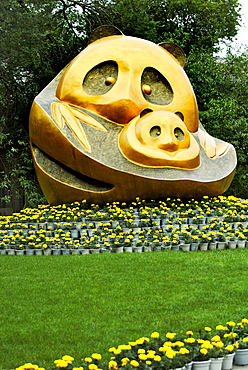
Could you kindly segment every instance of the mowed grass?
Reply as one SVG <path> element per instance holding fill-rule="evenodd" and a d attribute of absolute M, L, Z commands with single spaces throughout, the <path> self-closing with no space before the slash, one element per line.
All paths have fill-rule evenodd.
<path fill-rule="evenodd" d="M 75 357 L 75 366 L 80 364 L 80 359 L 97 352 L 106 357 L 109 347 L 125 344 L 142 336 L 149 336 L 154 330 L 163 333 L 170 331 L 198 330 L 206 326 L 214 327 L 229 320 L 235 321 L 248 316 L 248 248 L 234 250 L 199 252 L 167 252 L 108 254 L 79 256 L 75 255 L 63 256 L 0 256 L 0 284 L 1 288 L 0 311 L 1 322 L 0 329 L 0 369 L 11 369 L 30 361 L 48 369 L 53 367 L 53 361 L 66 354 Z"/>

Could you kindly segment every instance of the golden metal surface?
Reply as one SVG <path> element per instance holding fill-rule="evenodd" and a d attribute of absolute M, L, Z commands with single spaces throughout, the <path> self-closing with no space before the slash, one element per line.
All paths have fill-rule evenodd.
<path fill-rule="evenodd" d="M 200 198 L 204 195 L 214 196 L 222 194 L 229 186 L 234 175 L 236 164 L 236 154 L 233 146 L 210 136 L 199 122 L 196 99 L 189 81 L 182 67 L 185 65 L 185 56 L 180 48 L 170 43 L 163 43 L 159 46 L 148 41 L 122 35 L 120 31 L 111 26 L 99 28 L 92 36 L 90 43 L 35 99 L 30 114 L 30 136 L 31 150 L 38 179 L 46 198 L 50 204 L 68 203 L 85 199 L 94 203 L 103 203 L 115 201 L 129 201 L 138 196 L 142 198 L 155 198 L 171 196 Z"/>
<path fill-rule="evenodd" d="M 126 158 L 142 166 L 165 167 L 163 166 L 190 169 L 197 168 L 200 164 L 200 151 L 199 146 L 192 134 L 187 129 L 183 121 L 176 115 L 170 112 L 158 111 L 154 112 L 150 112 L 143 116 L 134 118 L 121 132 L 119 138 L 119 145 L 122 152 Z"/>
<path fill-rule="evenodd" d="M 55 94 L 59 100 L 93 111 L 106 118 L 118 124 L 126 124 L 144 109 L 149 108 L 153 110 L 164 110 L 172 112 L 181 112 L 184 118 L 184 123 L 190 132 L 196 132 L 198 128 L 198 110 L 194 92 L 182 67 L 180 67 L 173 56 L 165 49 L 149 41 L 125 36 L 112 36 L 95 41 L 79 54 L 69 66 L 60 80 Z M 150 95 L 143 94 L 141 85 L 148 84 L 152 91 Z M 116 78 L 116 82 L 111 85 L 106 85 L 106 79 L 110 77 Z"/>

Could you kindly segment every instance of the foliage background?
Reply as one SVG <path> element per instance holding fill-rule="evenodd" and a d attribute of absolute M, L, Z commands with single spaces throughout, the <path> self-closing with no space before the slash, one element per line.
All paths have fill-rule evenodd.
<path fill-rule="evenodd" d="M 247 154 L 248 131 L 247 116 L 247 51 L 242 54 L 234 54 L 231 49 L 226 58 L 221 60 L 215 56 L 220 41 L 230 41 L 236 35 L 240 20 L 240 8 L 238 0 L 228 0 L 224 2 L 205 0 L 180 0 L 152 1 L 113 0 L 106 1 L 68 0 L 6 0 L 0 3 L 0 19 L 1 29 L 0 48 L 1 52 L 0 69 L 0 152 L 6 153 L 6 159 L 1 160 L 1 178 L 0 187 L 5 189 L 7 195 L 5 199 L 13 202 L 15 192 L 19 196 L 24 194 L 28 204 L 34 206 L 45 201 L 39 189 L 34 172 L 29 148 L 28 129 L 28 116 L 33 99 L 54 77 L 57 73 L 85 47 L 90 34 L 98 25 L 109 24 L 119 27 L 125 34 L 145 38 L 157 43 L 165 40 L 175 42 L 183 48 L 188 58 L 186 71 L 194 88 L 199 105 L 200 117 L 204 126 L 210 134 L 233 144 L 238 153 L 238 166 L 236 175 L 229 192 L 239 197 L 248 198 L 247 167 L 248 163 Z"/>

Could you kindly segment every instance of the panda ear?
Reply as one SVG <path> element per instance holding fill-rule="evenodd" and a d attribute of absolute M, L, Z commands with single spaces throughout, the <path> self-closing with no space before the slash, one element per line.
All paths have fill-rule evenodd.
<path fill-rule="evenodd" d="M 177 45 L 173 43 L 169 42 L 165 42 L 158 44 L 158 45 L 166 50 L 175 57 L 177 61 L 182 68 L 184 68 L 186 63 L 186 57 L 184 51 Z"/>
<path fill-rule="evenodd" d="M 123 35 L 123 33 L 116 27 L 108 25 L 104 25 L 96 28 L 91 35 L 89 39 L 88 44 L 90 44 L 99 39 L 110 36 L 117 35 Z"/>

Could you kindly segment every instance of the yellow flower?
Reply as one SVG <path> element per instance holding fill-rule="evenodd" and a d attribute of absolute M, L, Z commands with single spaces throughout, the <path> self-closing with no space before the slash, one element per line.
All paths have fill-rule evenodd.
<path fill-rule="evenodd" d="M 179 353 L 183 355 L 186 354 L 190 353 L 189 352 L 189 350 L 185 348 L 180 348 Z"/>
<path fill-rule="evenodd" d="M 170 339 L 174 339 L 174 338 L 176 334 L 177 333 L 173 333 L 169 332 L 166 334 L 166 338 Z"/>
<path fill-rule="evenodd" d="M 119 349 L 116 349 L 113 351 L 114 355 L 117 355 L 121 353 L 122 352 L 121 349 L 117 348 Z"/>
<path fill-rule="evenodd" d="M 70 356 L 66 355 L 65 354 L 62 358 L 62 360 L 69 362 L 67 363 L 72 363 L 74 360 L 74 358 Z"/>
<path fill-rule="evenodd" d="M 102 356 L 101 355 L 97 353 L 94 353 L 90 356 L 94 359 L 97 360 L 101 360 L 102 358 Z"/>
<path fill-rule="evenodd" d="M 184 341 L 187 343 L 194 343 L 195 341 L 195 339 L 191 337 L 190 338 L 186 338 Z"/>
<path fill-rule="evenodd" d="M 171 349 L 169 349 L 165 354 L 166 357 L 170 359 L 173 359 L 175 357 L 176 353 L 176 352 Z"/>
<path fill-rule="evenodd" d="M 143 353 L 142 353 L 138 355 L 139 359 L 142 360 L 147 360 L 147 355 Z"/>
<path fill-rule="evenodd" d="M 64 360 L 60 359 L 59 360 L 55 360 L 54 362 L 56 366 L 56 367 L 63 368 L 68 366 L 68 362 Z"/>
<path fill-rule="evenodd" d="M 234 346 L 232 345 L 228 345 L 224 348 L 229 352 L 232 352 L 234 350 Z"/>
<path fill-rule="evenodd" d="M 216 330 L 220 331 L 223 330 L 228 330 L 228 328 L 222 325 L 217 325 L 216 328 Z"/>
<path fill-rule="evenodd" d="M 148 360 L 149 361 L 146 361 L 147 366 L 148 365 L 151 365 L 152 363 L 152 362 Z"/>
<path fill-rule="evenodd" d="M 161 361 L 161 357 L 158 355 L 157 354 L 154 358 L 154 361 L 158 362 Z"/>
<path fill-rule="evenodd" d="M 138 354 L 144 354 L 146 351 L 143 349 L 138 349 Z"/>
<path fill-rule="evenodd" d="M 138 367 L 139 366 L 139 362 L 135 361 L 137 360 L 132 360 L 130 363 L 130 365 L 134 367 Z"/>
<path fill-rule="evenodd" d="M 242 324 L 248 324 L 248 319 L 244 318 L 241 320 Z"/>
<path fill-rule="evenodd" d="M 130 350 L 131 349 L 131 345 L 119 345 L 117 349 L 122 351 L 125 350 Z"/>
<path fill-rule="evenodd" d="M 227 322 L 226 321 L 226 325 L 231 326 L 235 326 L 236 325 L 235 322 L 231 321 Z"/>
<path fill-rule="evenodd" d="M 152 350 L 148 350 L 147 354 L 147 358 L 150 358 L 151 359 L 155 357 L 156 352 Z"/>
<path fill-rule="evenodd" d="M 190 336 L 194 334 L 193 333 L 192 331 L 188 331 L 187 330 L 186 335 Z"/>
<path fill-rule="evenodd" d="M 216 342 L 212 342 L 214 346 L 219 347 L 217 348 L 221 348 L 224 347 L 224 343 L 220 341 Z"/>
<path fill-rule="evenodd" d="M 111 360 L 110 362 L 109 360 L 108 367 L 109 369 L 118 368 L 117 363 L 116 361 Z"/>
<path fill-rule="evenodd" d="M 126 357 L 121 359 L 122 365 L 123 366 L 124 366 L 130 361 L 129 358 Z"/>
<path fill-rule="evenodd" d="M 154 332 L 151 334 L 151 338 L 159 338 L 159 333 L 158 332 Z"/>
<path fill-rule="evenodd" d="M 209 327 L 205 327 L 204 330 L 208 332 L 210 332 L 212 329 Z"/>
<path fill-rule="evenodd" d="M 201 348 L 200 351 L 203 355 L 207 355 L 208 351 L 206 348 Z"/>
<path fill-rule="evenodd" d="M 84 360 L 87 362 L 92 362 L 92 358 L 88 357 L 87 356 Z"/>
<path fill-rule="evenodd" d="M 88 367 L 89 370 L 97 370 L 98 368 L 99 367 L 95 364 L 89 364 Z"/>
<path fill-rule="evenodd" d="M 206 341 L 201 345 L 202 348 L 209 349 L 213 349 L 213 346 L 210 342 Z"/>
<path fill-rule="evenodd" d="M 22 366 L 20 367 L 23 369 L 32 369 L 37 370 L 38 368 L 38 366 L 34 364 L 30 363 L 26 363 Z"/>
<path fill-rule="evenodd" d="M 221 340 L 219 335 L 215 335 L 215 336 L 211 338 L 211 341 L 216 342 L 220 341 Z"/>

